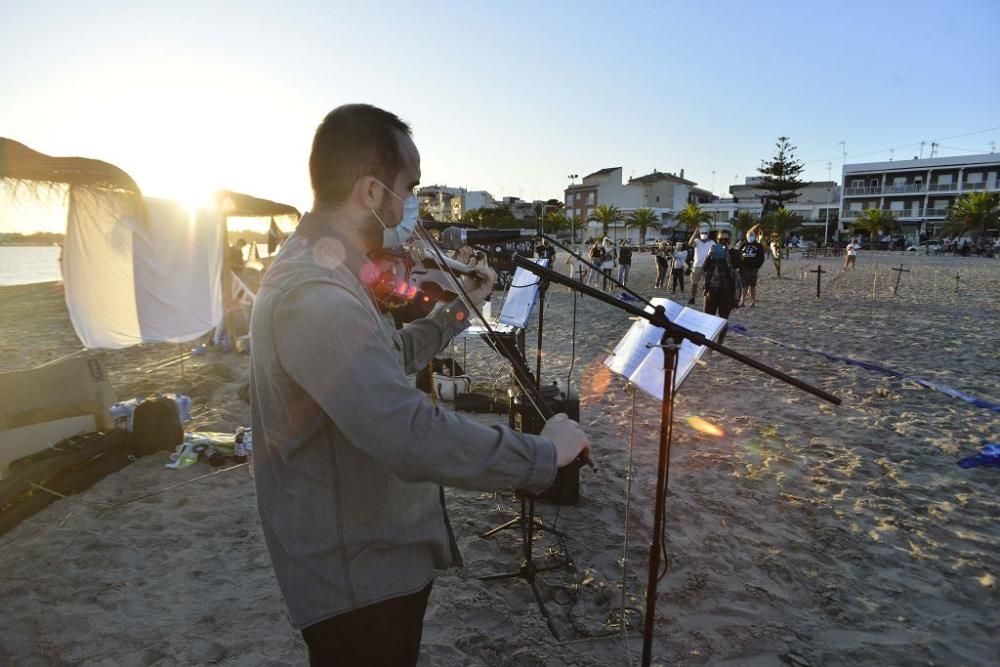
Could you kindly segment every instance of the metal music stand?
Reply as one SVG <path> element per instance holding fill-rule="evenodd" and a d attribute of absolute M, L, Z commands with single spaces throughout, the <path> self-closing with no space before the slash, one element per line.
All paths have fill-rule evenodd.
<path fill-rule="evenodd" d="M 840 398 L 715 342 L 700 331 L 692 329 L 669 317 L 665 305 L 654 305 L 652 312 L 616 298 L 549 269 L 535 265 L 518 256 L 512 256 L 514 266 L 526 268 L 541 277 L 566 286 L 647 321 L 653 326 L 660 339 L 656 348 L 662 350 L 662 372 L 663 376 L 661 410 L 661 422 L 657 474 L 656 504 L 654 512 L 653 539 L 650 549 L 648 578 L 644 619 L 644 636 L 642 665 L 650 666 L 659 567 L 669 470 L 670 448 L 672 438 L 673 404 L 678 367 L 679 349 L 686 343 L 708 348 L 761 371 L 799 389 L 837 405 L 841 403 Z M 640 360 L 637 370 L 645 362 L 656 357 L 651 353 L 647 359 Z M 534 572 L 518 573 L 517 576 L 534 575 Z"/>

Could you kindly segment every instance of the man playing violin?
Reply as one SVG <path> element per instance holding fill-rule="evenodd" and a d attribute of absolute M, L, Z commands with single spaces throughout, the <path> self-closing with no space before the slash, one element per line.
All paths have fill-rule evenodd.
<path fill-rule="evenodd" d="M 433 571 L 460 562 L 444 505 L 443 485 L 480 490 L 523 489 L 539 493 L 552 484 L 558 468 L 589 452 L 589 442 L 579 426 L 562 414 L 550 419 L 539 436 L 520 433 L 499 425 L 489 427 L 433 405 L 406 377 L 428 363 L 468 322 L 470 315 L 460 300 L 440 304 L 426 317 L 396 328 L 389 314 L 380 312 L 360 277 L 372 250 L 402 244 L 415 230 L 418 206 L 413 192 L 420 179 L 420 157 L 407 125 L 392 113 L 358 103 L 333 109 L 316 130 L 309 163 L 315 202 L 267 272 L 253 310 L 251 329 L 251 397 L 256 492 L 264 538 L 294 627 L 303 631 L 312 664 L 416 664 Z M 490 294 L 494 278 L 492 269 L 476 268 L 478 283 L 468 295 L 477 306 Z"/>

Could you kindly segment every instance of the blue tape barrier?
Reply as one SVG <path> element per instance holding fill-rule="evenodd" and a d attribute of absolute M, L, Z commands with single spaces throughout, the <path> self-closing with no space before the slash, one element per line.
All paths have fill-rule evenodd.
<path fill-rule="evenodd" d="M 837 361 L 869 370 L 912 381 L 930 389 L 937 391 L 979 407 L 1000 413 L 1000 404 L 978 398 L 948 386 L 933 382 L 904 373 L 867 361 L 832 354 L 824 351 L 782 342 L 777 340 L 751 333 L 747 328 L 737 323 L 729 323 L 728 330 L 745 336 L 757 338 L 776 345 L 787 348 L 819 355 L 833 361 Z"/>
<path fill-rule="evenodd" d="M 957 461 L 957 465 L 963 468 L 969 468 L 979 466 L 1000 467 L 1000 444 L 984 442 L 981 453 L 975 456 L 965 458 Z"/>

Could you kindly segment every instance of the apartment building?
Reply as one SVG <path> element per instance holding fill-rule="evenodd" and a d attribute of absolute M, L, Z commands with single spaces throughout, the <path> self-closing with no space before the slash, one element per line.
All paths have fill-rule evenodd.
<path fill-rule="evenodd" d="M 444 222 L 459 220 L 467 211 L 480 208 L 494 208 L 496 203 L 492 195 L 486 190 L 470 191 L 464 188 L 436 185 L 420 187 L 416 194 L 420 205 L 425 210 L 437 221 Z"/>
<path fill-rule="evenodd" d="M 460 195 L 452 197 L 451 202 L 451 216 L 449 220 L 460 220 L 465 213 L 471 210 L 485 208 L 495 208 L 496 203 L 493 197 L 489 192 L 484 190 L 478 191 L 469 191 L 462 189 Z"/>
<path fill-rule="evenodd" d="M 813 228 L 815 236 L 835 238 L 838 232 L 838 223 L 841 195 L 841 189 L 835 181 L 818 181 L 808 183 L 799 190 L 799 197 L 793 202 L 786 203 L 786 208 L 802 218 L 804 228 Z M 766 190 L 761 187 L 762 177 L 747 177 L 743 184 L 736 184 L 729 186 L 728 190 L 731 196 L 701 206 L 702 209 L 712 215 L 714 224 L 728 226 L 728 221 L 740 210 L 748 210 L 758 215 L 762 213 Z"/>
<path fill-rule="evenodd" d="M 911 242 L 923 236 L 932 238 L 941 235 L 950 207 L 959 196 L 976 191 L 1000 192 L 1000 154 L 987 154 L 867 163 L 846 164 L 843 169 L 844 196 L 841 207 L 841 218 L 848 227 L 865 209 L 876 208 L 887 210 L 897 219 L 904 237 Z"/>
<path fill-rule="evenodd" d="M 658 214 L 664 229 L 668 229 L 676 224 L 675 217 L 688 203 L 704 203 L 712 200 L 715 196 L 706 190 L 697 187 L 695 182 L 685 179 L 683 169 L 677 174 L 654 171 L 648 174 L 623 181 L 623 167 L 613 167 L 600 170 L 584 177 L 581 183 L 570 185 L 565 192 L 565 214 L 571 218 L 577 217 L 586 220 L 598 205 L 612 205 L 620 209 L 625 216 L 639 208 L 650 208 Z M 608 234 L 618 239 L 629 238 L 634 242 L 638 241 L 637 232 L 626 229 L 623 222 L 609 228 Z M 601 226 L 597 223 L 589 223 L 586 236 L 595 236 L 601 232 Z"/>
<path fill-rule="evenodd" d="M 430 185 L 418 188 L 416 195 L 421 208 L 427 211 L 436 221 L 448 221 L 452 220 L 453 201 L 461 196 L 463 189 L 439 185 Z"/>

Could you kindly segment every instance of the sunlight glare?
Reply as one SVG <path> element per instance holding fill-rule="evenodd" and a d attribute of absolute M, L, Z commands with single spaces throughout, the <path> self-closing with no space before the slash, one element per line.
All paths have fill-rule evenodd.
<path fill-rule="evenodd" d="M 687 418 L 687 422 L 694 430 L 708 435 L 720 437 L 725 435 L 724 431 L 718 426 L 698 416 L 692 416 Z"/>

